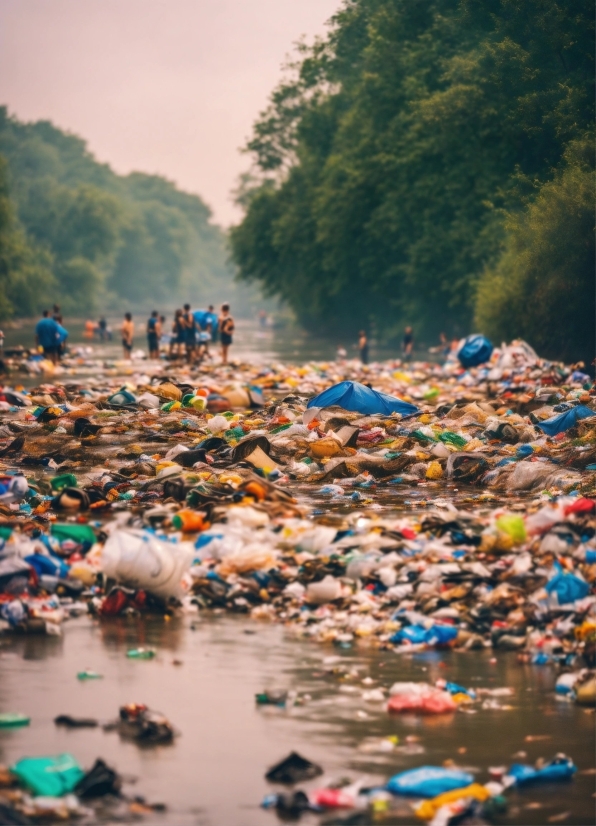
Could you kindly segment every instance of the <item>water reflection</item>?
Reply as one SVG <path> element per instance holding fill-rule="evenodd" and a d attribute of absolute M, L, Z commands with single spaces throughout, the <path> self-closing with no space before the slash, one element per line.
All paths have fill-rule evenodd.
<path fill-rule="evenodd" d="M 0 733 L 1 760 L 11 762 L 26 754 L 72 752 L 86 766 L 100 755 L 121 772 L 140 778 L 126 791 L 166 802 L 170 808 L 167 824 L 275 824 L 276 816 L 257 807 L 268 786 L 263 779 L 266 769 L 294 748 L 326 768 L 323 781 L 346 776 L 376 785 L 402 769 L 449 760 L 479 770 L 479 780 L 486 780 L 488 766 L 512 763 L 512 755 L 524 750 L 529 761 L 566 751 L 583 771 L 593 766 L 594 716 L 584 709 L 557 701 L 553 691 L 555 675 L 551 669 L 518 664 L 514 654 L 501 653 L 493 663 L 492 652 L 431 652 L 405 657 L 365 646 L 344 650 L 296 639 L 281 626 L 255 624 L 244 618 L 205 615 L 194 619 L 117 619 L 101 622 L 84 617 L 66 623 L 64 638 L 17 638 L 4 644 L 1 662 L 0 710 L 25 712 L 33 718 L 29 728 Z M 503 700 L 512 710 L 485 710 L 434 717 L 386 714 L 382 704 L 363 701 L 364 677 L 372 678 L 372 685 L 388 687 L 395 681 L 432 681 L 442 677 L 476 688 L 513 687 L 514 695 Z M 182 733 L 170 748 L 142 749 L 98 728 L 68 731 L 53 725 L 57 713 L 96 717 L 102 722 L 114 718 L 121 703 L 141 701 L 165 713 Z M 593 776 L 580 773 L 572 784 L 535 788 L 513 795 L 513 807 L 502 823 L 544 824 L 548 817 L 567 810 L 572 813 L 565 823 L 586 824 L 593 818 Z M 294 689 L 306 702 L 286 709 L 255 706 L 254 695 L 265 688 Z M 366 753 L 359 748 L 368 737 L 398 736 L 398 748 L 392 753 Z M 154 646 L 158 653 L 153 661 L 136 661 L 126 658 L 128 648 Z M 384 823 L 415 823 L 408 803 Z M 78 682 L 76 672 L 88 667 L 104 675 L 102 680 Z M 349 817 L 332 815 L 324 823 L 367 822 Z M 526 741 L 527 735 L 541 735 L 547 739 Z M 523 808 L 535 801 L 543 808 Z M 309 815 L 304 824 L 319 822 Z"/>

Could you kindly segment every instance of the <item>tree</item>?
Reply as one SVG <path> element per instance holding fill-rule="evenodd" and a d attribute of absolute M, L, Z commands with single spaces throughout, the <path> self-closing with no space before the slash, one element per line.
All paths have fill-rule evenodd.
<path fill-rule="evenodd" d="M 523 337 L 546 357 L 575 361 L 582 359 L 590 366 L 596 352 L 594 319 L 595 297 L 594 263 L 595 259 L 594 225 L 595 203 L 595 179 L 593 157 L 593 139 L 589 135 L 583 141 L 571 144 L 566 153 L 565 164 L 552 180 L 541 187 L 535 199 L 529 202 L 525 210 L 507 214 L 505 224 L 507 232 L 501 256 L 495 266 L 488 271 L 479 286 L 476 307 L 476 324 L 498 340 Z"/>

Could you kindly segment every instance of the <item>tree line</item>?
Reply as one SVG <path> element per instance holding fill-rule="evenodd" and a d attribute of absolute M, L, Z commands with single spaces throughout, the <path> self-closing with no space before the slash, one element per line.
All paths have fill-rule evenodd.
<path fill-rule="evenodd" d="M 572 360 L 594 358 L 594 9 L 586 0 L 346 0 L 323 37 L 310 46 L 303 44 L 254 128 L 246 148 L 254 163 L 237 191 L 245 217 L 231 232 L 232 253 L 242 279 L 253 281 L 290 304 L 303 326 L 340 336 L 371 325 L 381 338 L 392 339 L 410 322 L 426 340 L 479 330 L 499 340 L 523 336 L 545 356 Z"/>
<path fill-rule="evenodd" d="M 86 315 L 99 309 L 128 307 L 169 306 L 187 299 L 195 304 L 233 298 L 233 269 L 228 261 L 225 232 L 211 222 L 210 210 L 200 197 L 179 190 L 173 183 L 159 176 L 134 173 L 124 176 L 115 174 L 108 165 L 97 162 L 82 139 L 59 129 L 47 121 L 22 123 L 0 106 L 0 317 L 32 315 L 48 304 L 58 300 L 66 314 Z"/>

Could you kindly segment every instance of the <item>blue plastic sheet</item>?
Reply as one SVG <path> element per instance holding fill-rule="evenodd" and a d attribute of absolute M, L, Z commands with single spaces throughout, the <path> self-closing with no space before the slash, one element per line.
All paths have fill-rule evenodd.
<path fill-rule="evenodd" d="M 577 770 L 576 766 L 570 758 L 563 757 L 554 760 L 540 769 L 524 764 L 513 764 L 509 770 L 508 775 L 514 778 L 518 786 L 536 782 L 545 782 L 565 780 L 570 779 Z"/>
<path fill-rule="evenodd" d="M 387 790 L 393 794 L 400 795 L 412 795 L 426 797 L 434 797 L 447 792 L 466 787 L 474 782 L 474 776 L 468 773 L 458 770 L 432 766 L 424 766 L 419 768 L 402 772 L 392 777 L 386 785 Z"/>
<path fill-rule="evenodd" d="M 560 433 L 565 432 L 576 425 L 580 420 L 596 416 L 596 412 L 583 405 L 579 405 L 571 409 L 538 424 L 538 427 L 544 431 L 549 436 L 554 436 Z"/>
<path fill-rule="evenodd" d="M 390 415 L 395 412 L 407 417 L 418 412 L 418 407 L 392 396 L 371 389 L 357 382 L 345 381 L 332 386 L 309 401 L 308 408 L 321 408 L 333 406 L 338 406 L 346 410 L 365 414 L 379 414 Z"/>
<path fill-rule="evenodd" d="M 458 359 L 463 367 L 467 368 L 481 365 L 489 360 L 493 351 L 493 344 L 484 336 L 479 334 L 475 334 L 467 337 L 457 353 Z"/>

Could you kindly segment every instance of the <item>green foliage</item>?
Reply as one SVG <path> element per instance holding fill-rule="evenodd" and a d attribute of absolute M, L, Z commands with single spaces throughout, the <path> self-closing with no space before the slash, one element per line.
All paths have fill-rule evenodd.
<path fill-rule="evenodd" d="M 15 223 L 8 193 L 6 162 L 0 156 L 0 317 L 8 317 L 21 308 L 24 314 L 36 313 L 47 299 L 55 283 L 49 267 L 50 257 L 37 247 L 28 243 L 24 234 Z"/>
<path fill-rule="evenodd" d="M 45 121 L 25 125 L 9 115 L 5 107 L 0 107 L 0 152 L 7 160 L 0 200 L 0 264 L 1 268 L 0 315 L 33 313 L 50 300 L 60 302 L 65 313 L 80 314 L 93 312 L 100 306 L 122 307 L 122 301 L 131 302 L 132 309 L 169 306 L 188 300 L 197 305 L 230 297 L 233 278 L 227 259 L 226 240 L 221 230 L 210 222 L 210 210 L 198 196 L 179 191 L 174 184 L 161 177 L 137 173 L 119 177 L 106 165 L 97 163 L 80 138 L 65 133 Z M 2 218 L 2 209 L 11 217 Z"/>
<path fill-rule="evenodd" d="M 354 334 L 355 328 L 373 323 L 384 336 L 392 336 L 406 322 L 414 323 L 420 336 L 468 332 L 472 321 L 477 284 L 486 267 L 494 263 L 502 250 L 504 210 L 514 210 L 550 180 L 570 141 L 579 138 L 593 122 L 593 8 L 584 0 L 571 4 L 555 0 L 502 0 L 490 4 L 471 0 L 346 0 L 325 40 L 300 50 L 292 75 L 276 89 L 247 146 L 255 162 L 251 180 L 245 181 L 238 200 L 245 208 L 244 221 L 231 232 L 233 254 L 242 278 L 259 282 L 269 294 L 285 298 L 304 324 L 320 331 Z"/>
<path fill-rule="evenodd" d="M 476 309 L 477 324 L 498 340 L 522 336 L 547 357 L 576 361 L 582 359 L 589 365 L 596 351 L 594 339 L 594 302 L 595 294 L 594 271 L 595 249 L 594 236 L 595 188 L 592 141 L 571 144 L 566 155 L 566 164 L 553 180 L 546 183 L 525 210 L 506 215 L 507 233 L 503 251 L 495 267 L 488 271 L 479 286 Z"/>

